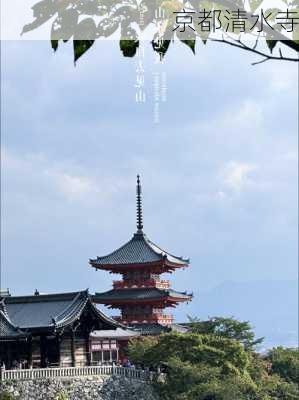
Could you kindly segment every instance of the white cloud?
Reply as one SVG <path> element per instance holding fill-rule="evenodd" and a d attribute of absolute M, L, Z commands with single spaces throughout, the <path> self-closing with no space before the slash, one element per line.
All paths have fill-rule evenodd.
<path fill-rule="evenodd" d="M 230 111 L 228 115 L 225 116 L 225 121 L 226 119 L 227 124 L 231 124 L 234 128 L 236 125 L 242 127 L 244 130 L 244 125 L 247 123 L 255 126 L 259 124 L 263 121 L 263 109 L 262 104 L 253 99 L 247 98 L 241 103 L 239 107 Z"/>
<path fill-rule="evenodd" d="M 6 176 L 10 179 L 10 177 L 18 177 L 19 182 L 25 184 L 27 188 L 39 186 L 41 188 L 46 188 L 47 194 L 53 193 L 57 196 L 62 195 L 66 200 L 73 201 L 81 201 L 90 200 L 91 196 L 99 194 L 99 188 L 104 184 L 96 181 L 96 179 L 86 174 L 75 165 L 65 163 L 60 165 L 52 162 L 42 154 L 38 154 L 16 155 L 2 147 L 2 166 Z M 107 192 L 105 192 L 105 197 L 107 196 Z"/>
<path fill-rule="evenodd" d="M 236 192 L 240 192 L 247 186 L 252 182 L 253 182 L 250 173 L 254 171 L 258 168 L 257 165 L 232 161 L 226 164 L 222 172 L 222 178 L 225 185 L 232 190 Z"/>
<path fill-rule="evenodd" d="M 270 63 L 266 72 L 267 74 L 267 82 L 269 86 L 269 90 L 276 94 L 283 92 L 287 92 L 295 86 L 298 82 L 298 80 L 297 73 L 298 75 L 297 65 L 288 65 L 288 63 L 281 63 L 279 65 L 272 63 L 271 65 Z M 292 57 L 293 55 L 291 52 L 290 56 Z"/>
<path fill-rule="evenodd" d="M 48 177 L 53 180 L 58 190 L 66 196 L 69 200 L 87 195 L 98 192 L 97 185 L 89 178 L 81 176 L 72 175 L 63 171 L 55 170 L 44 170 L 44 174 Z"/>

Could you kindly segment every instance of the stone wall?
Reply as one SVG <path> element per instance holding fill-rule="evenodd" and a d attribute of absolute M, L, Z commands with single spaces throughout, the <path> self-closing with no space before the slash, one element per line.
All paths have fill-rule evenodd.
<path fill-rule="evenodd" d="M 58 379 L 45 380 L 5 382 L 2 384 L 1 391 L 6 391 L 12 394 L 16 400 L 58 400 L 61 393 L 65 393 L 68 400 L 158 400 L 150 384 L 144 382 L 123 377 L 109 376 L 111 377 L 97 377 L 75 378 L 66 380 Z"/>

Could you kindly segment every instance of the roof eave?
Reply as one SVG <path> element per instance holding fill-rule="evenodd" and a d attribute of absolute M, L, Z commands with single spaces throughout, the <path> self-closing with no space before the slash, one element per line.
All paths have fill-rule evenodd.
<path fill-rule="evenodd" d="M 170 261 L 167 257 L 165 260 L 165 265 L 166 265 L 172 268 L 185 268 L 189 266 L 189 260 L 178 260 L 178 262 L 176 262 Z"/>
<path fill-rule="evenodd" d="M 156 268 L 162 267 L 165 263 L 165 262 L 161 256 L 161 260 L 159 260 L 151 262 L 133 263 L 121 264 L 98 264 L 96 261 L 98 260 L 95 260 L 95 262 L 90 263 L 91 266 L 97 269 L 109 270 L 114 271 L 121 270 L 125 270 L 129 268 L 131 269 L 143 267 L 145 268 L 149 268 L 158 267 Z"/>
<path fill-rule="evenodd" d="M 28 335 L 17 335 L 15 336 L 0 336 L 0 342 L 8 342 L 21 340 L 22 341 L 26 341 L 28 339 Z"/>
<path fill-rule="evenodd" d="M 117 306 L 127 304 L 138 304 L 148 304 L 155 303 L 153 304 L 166 303 L 175 303 L 182 302 L 191 301 L 191 297 L 173 297 L 170 296 L 166 297 L 151 298 L 141 299 L 109 299 L 105 298 L 101 299 L 97 299 L 97 304 L 102 304 L 107 306 L 111 305 L 112 306 Z"/>
<path fill-rule="evenodd" d="M 126 326 L 120 323 L 106 315 L 95 306 L 92 300 L 93 298 L 93 296 L 90 296 L 91 304 L 92 308 L 97 315 L 103 320 L 109 324 L 110 324 L 115 327 L 126 328 Z"/>

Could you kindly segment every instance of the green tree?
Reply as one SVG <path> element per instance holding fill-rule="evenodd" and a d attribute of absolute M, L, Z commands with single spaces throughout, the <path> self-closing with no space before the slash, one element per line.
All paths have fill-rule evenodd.
<path fill-rule="evenodd" d="M 157 344 L 158 340 L 157 338 L 153 337 L 148 337 L 144 336 L 134 340 L 134 339 L 129 342 L 128 349 L 128 353 L 129 357 L 133 360 L 135 364 L 141 365 L 152 364 L 152 363 L 148 361 L 149 357 L 149 354 L 153 347 Z M 153 362 L 154 364 L 154 359 Z"/>
<path fill-rule="evenodd" d="M 254 393 L 256 387 L 248 375 L 236 374 L 223 374 L 220 368 L 210 366 L 206 364 L 200 364 L 194 365 L 193 363 L 183 362 L 177 358 L 172 358 L 167 362 L 168 370 L 167 379 L 165 383 L 157 383 L 157 389 L 162 399 L 185 400 L 225 400 L 237 400 L 248 399 L 244 394 Z"/>
<path fill-rule="evenodd" d="M 264 338 L 255 338 L 255 334 L 250 323 L 247 321 L 239 321 L 233 318 L 215 317 L 203 321 L 197 318 L 189 317 L 189 325 L 192 332 L 202 334 L 210 334 L 230 339 L 234 339 L 243 344 L 246 350 L 254 350 L 256 346 L 262 343 Z"/>
<path fill-rule="evenodd" d="M 173 333 L 166 334 L 153 338 L 148 337 L 131 341 L 128 351 L 129 356 L 136 364 L 140 363 L 149 367 L 162 367 L 167 373 L 158 376 L 154 384 L 161 400 L 294 400 L 299 398 L 299 391 L 296 382 L 297 375 L 291 372 L 292 367 L 296 370 L 298 351 L 288 349 L 273 349 L 266 358 L 253 351 L 251 346 L 255 341 L 253 336 L 241 334 L 244 330 L 234 329 L 225 329 L 221 335 L 213 329 L 206 329 L 208 324 L 204 324 L 204 330 L 196 321 L 196 328 L 200 333 L 194 331 L 185 334 Z M 247 333 L 250 325 L 241 323 Z M 285 365 L 289 360 L 290 368 L 286 370 Z M 240 325 L 223 324 L 227 327 L 231 326 Z M 249 341 L 248 345 L 244 346 L 244 342 Z"/>
<path fill-rule="evenodd" d="M 278 375 L 286 381 L 288 382 L 299 383 L 299 349 L 285 348 L 281 347 L 277 347 L 269 351 L 269 352 L 266 358 L 271 364 L 271 372 Z"/>
<path fill-rule="evenodd" d="M 298 400 L 299 394 L 298 385 L 294 383 L 289 383 L 280 378 L 278 375 L 264 375 L 262 379 L 257 386 L 256 393 L 254 399 L 261 400 Z"/>
<path fill-rule="evenodd" d="M 167 365 L 170 357 L 174 357 L 184 362 L 189 362 L 193 364 L 203 363 L 214 367 L 218 367 L 226 371 L 240 372 L 245 370 L 248 362 L 248 356 L 242 345 L 237 341 L 211 335 L 202 335 L 194 333 L 185 334 L 177 333 L 163 334 L 158 339 L 151 339 L 134 341 L 130 343 L 128 350 L 129 357 L 137 364 L 142 360 L 143 364 L 150 367 L 156 367 L 160 365 Z"/>

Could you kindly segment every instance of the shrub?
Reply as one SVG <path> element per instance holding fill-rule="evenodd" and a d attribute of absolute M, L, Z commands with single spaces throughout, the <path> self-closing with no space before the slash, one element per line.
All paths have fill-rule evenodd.
<path fill-rule="evenodd" d="M 15 398 L 12 393 L 6 392 L 8 391 L 2 391 L 4 392 L 0 392 L 0 400 L 15 400 Z"/>
<path fill-rule="evenodd" d="M 65 392 L 60 392 L 57 396 L 56 394 L 55 400 L 68 400 L 68 397 Z"/>

